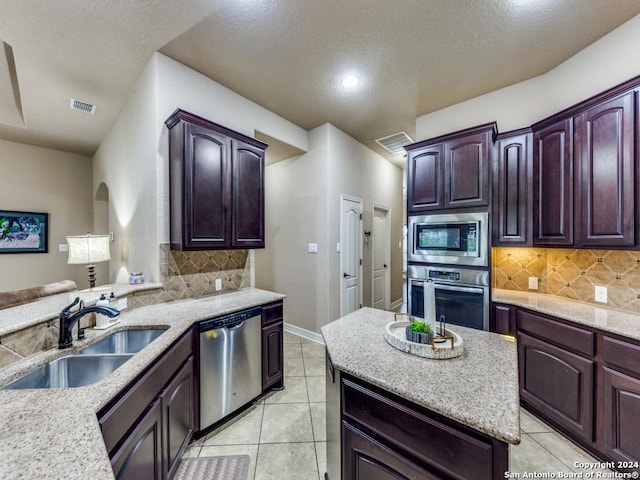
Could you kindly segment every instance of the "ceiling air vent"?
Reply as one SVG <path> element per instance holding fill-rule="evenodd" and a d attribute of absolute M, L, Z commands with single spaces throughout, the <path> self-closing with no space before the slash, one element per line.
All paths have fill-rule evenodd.
<path fill-rule="evenodd" d="M 404 146 L 413 143 L 413 140 L 404 131 L 398 133 L 392 134 L 382 138 L 374 140 L 377 143 L 389 152 L 394 155 L 404 155 L 405 153 Z"/>
<path fill-rule="evenodd" d="M 96 106 L 87 102 L 71 98 L 70 103 L 70 108 L 74 110 L 82 111 L 82 112 L 94 115 L 96 111 Z"/>

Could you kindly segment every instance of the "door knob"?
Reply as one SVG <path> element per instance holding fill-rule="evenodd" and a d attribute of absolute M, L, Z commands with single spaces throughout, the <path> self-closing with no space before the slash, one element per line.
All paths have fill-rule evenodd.
<path fill-rule="evenodd" d="M 350 276 L 349 274 L 345 272 L 343 275 L 343 279 L 344 277 L 345 279 L 349 277 Z"/>
<path fill-rule="evenodd" d="M 387 264 L 383 264 L 383 267 L 386 268 L 388 267 Z"/>

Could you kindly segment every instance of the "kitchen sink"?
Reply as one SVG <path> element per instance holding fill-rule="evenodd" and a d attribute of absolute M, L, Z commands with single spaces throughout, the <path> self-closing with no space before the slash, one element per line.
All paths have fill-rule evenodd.
<path fill-rule="evenodd" d="M 92 384 L 104 378 L 121 366 L 134 355 L 130 354 L 90 355 L 79 355 L 75 354 L 59 358 L 50 362 L 3 387 L 3 389 L 44 389 L 59 388 L 80 387 Z"/>
<path fill-rule="evenodd" d="M 107 354 L 133 354 L 138 352 L 166 331 L 166 329 L 159 329 L 127 330 L 116 332 L 81 350 L 79 354 L 84 355 Z"/>

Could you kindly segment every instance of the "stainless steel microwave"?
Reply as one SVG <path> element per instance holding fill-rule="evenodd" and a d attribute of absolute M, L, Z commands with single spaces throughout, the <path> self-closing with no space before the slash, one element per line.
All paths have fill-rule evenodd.
<path fill-rule="evenodd" d="M 409 217 L 409 232 L 408 261 L 427 263 L 481 266 L 488 267 L 488 215 L 485 211 L 476 213 L 438 214 Z"/>

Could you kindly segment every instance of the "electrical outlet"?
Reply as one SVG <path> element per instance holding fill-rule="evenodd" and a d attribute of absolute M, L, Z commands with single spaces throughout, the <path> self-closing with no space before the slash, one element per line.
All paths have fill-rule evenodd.
<path fill-rule="evenodd" d="M 607 303 L 607 287 L 601 286 L 595 286 L 595 301 L 598 302 L 603 303 Z"/>
<path fill-rule="evenodd" d="M 317 243 L 308 243 L 308 253 L 317 253 L 318 251 L 318 247 Z"/>
<path fill-rule="evenodd" d="M 126 309 L 128 304 L 127 297 L 122 297 L 124 298 L 118 299 L 118 310 L 122 311 L 122 310 Z"/>
<path fill-rule="evenodd" d="M 222 290 L 222 279 L 217 278 L 216 280 L 215 278 L 215 290 L 218 291 Z"/>
<path fill-rule="evenodd" d="M 531 290 L 537 290 L 538 288 L 538 278 L 536 277 L 529 277 L 528 280 L 528 288 Z"/>

